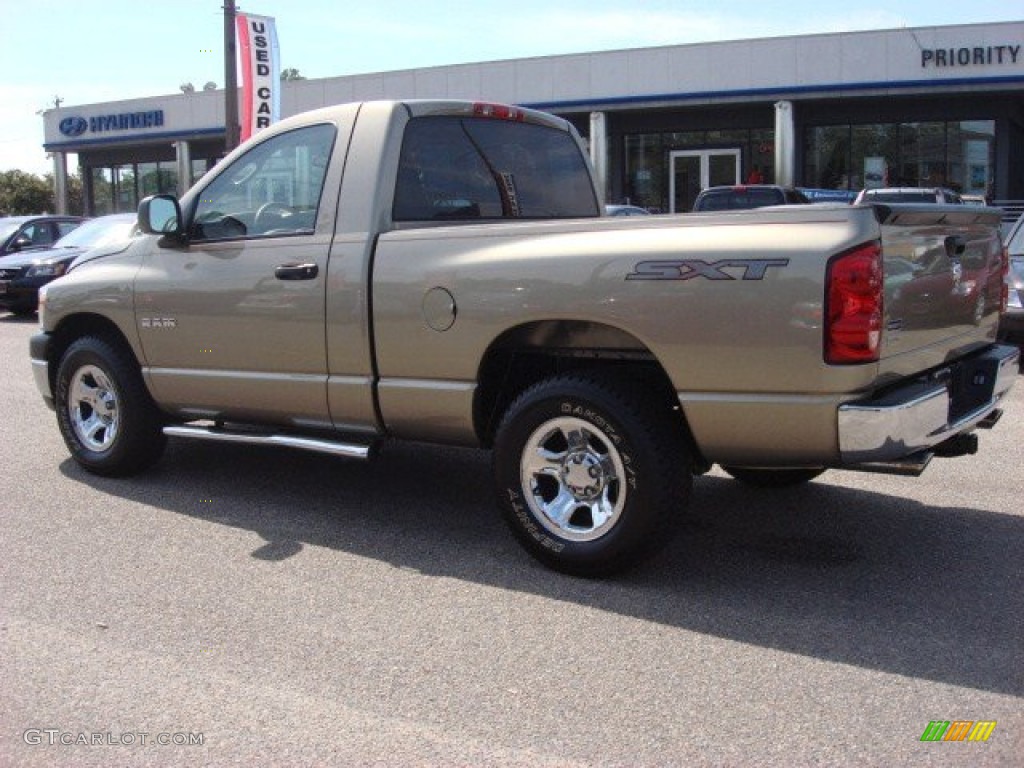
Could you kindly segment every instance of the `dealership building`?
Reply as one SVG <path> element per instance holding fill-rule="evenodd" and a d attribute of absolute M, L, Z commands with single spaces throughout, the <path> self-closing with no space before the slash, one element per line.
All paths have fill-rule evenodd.
<path fill-rule="evenodd" d="M 586 137 L 609 202 L 628 202 L 661 212 L 687 211 L 701 187 L 759 180 L 822 190 L 852 191 L 876 186 L 943 186 L 998 202 L 1024 200 L 1024 21 L 810 35 L 553 56 L 283 82 L 281 116 L 338 103 L 376 99 L 451 98 L 511 103 L 543 109 L 566 117 Z M 83 174 L 88 214 L 133 210 L 141 198 L 157 192 L 182 192 L 225 154 L 224 90 L 213 90 L 59 108 L 45 112 L 45 149 L 52 154 L 59 197 L 65 195 L 68 153 L 76 153 Z"/>

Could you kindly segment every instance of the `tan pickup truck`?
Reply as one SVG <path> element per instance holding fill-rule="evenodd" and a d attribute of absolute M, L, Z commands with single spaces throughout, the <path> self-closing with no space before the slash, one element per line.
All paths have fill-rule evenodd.
<path fill-rule="evenodd" d="M 765 486 L 802 483 L 833 467 L 919 474 L 931 457 L 974 453 L 976 428 L 993 426 L 1018 370 L 1018 351 L 994 342 L 1004 294 L 1005 258 L 998 235 L 999 211 L 963 206 L 792 206 L 745 212 L 623 218 L 605 217 L 580 138 L 567 122 L 542 113 L 498 105 L 424 101 L 355 103 L 299 115 L 265 130 L 226 158 L 179 201 L 160 194 L 141 203 L 138 220 L 144 233 L 120 252 L 84 262 L 40 292 L 41 332 L 30 342 L 34 374 L 74 458 L 90 472 L 120 476 L 141 470 L 159 458 L 167 436 L 288 446 L 364 459 L 383 438 L 490 447 L 499 503 L 514 533 L 532 554 L 553 568 L 581 575 L 607 574 L 633 564 L 661 546 L 687 506 L 693 476 L 718 463 L 739 480 Z"/>

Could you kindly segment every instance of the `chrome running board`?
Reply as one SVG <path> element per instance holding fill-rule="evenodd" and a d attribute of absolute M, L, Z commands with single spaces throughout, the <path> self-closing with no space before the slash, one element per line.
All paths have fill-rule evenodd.
<path fill-rule="evenodd" d="M 233 431 L 221 428 L 199 427 L 172 425 L 163 427 L 163 433 L 168 436 L 192 438 L 222 442 L 289 447 L 347 458 L 367 460 L 370 454 L 371 446 L 323 439 L 279 434 Z"/>

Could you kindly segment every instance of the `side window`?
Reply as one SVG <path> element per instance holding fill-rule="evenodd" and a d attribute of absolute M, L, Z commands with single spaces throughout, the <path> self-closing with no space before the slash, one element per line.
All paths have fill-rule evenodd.
<path fill-rule="evenodd" d="M 210 240 L 255 237 L 269 237 L 312 233 L 335 136 L 334 125 L 324 124 L 299 129 L 276 136 L 254 147 L 219 174 L 200 196 L 193 215 L 190 234 L 193 240 Z"/>
<path fill-rule="evenodd" d="M 567 132 L 545 126 L 483 118 L 423 117 L 412 120 L 407 126 L 403 139 L 393 211 L 394 221 L 596 217 L 600 214 L 586 163 L 577 144 Z"/>
<path fill-rule="evenodd" d="M 44 246 L 49 245 L 55 240 L 51 226 L 48 222 L 38 222 L 25 227 L 19 238 L 26 237 L 30 240 L 32 246 Z"/>
<path fill-rule="evenodd" d="M 68 234 L 79 226 L 81 222 L 73 221 L 61 221 L 57 222 L 58 238 L 61 238 Z"/>

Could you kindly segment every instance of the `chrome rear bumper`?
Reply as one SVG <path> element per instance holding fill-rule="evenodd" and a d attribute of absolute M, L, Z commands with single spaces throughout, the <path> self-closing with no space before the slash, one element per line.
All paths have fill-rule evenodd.
<path fill-rule="evenodd" d="M 925 377 L 896 387 L 876 397 L 841 405 L 838 414 L 839 443 L 842 465 L 892 461 L 929 449 L 960 433 L 974 429 L 991 413 L 1013 385 L 1018 375 L 1020 352 L 1015 346 L 997 345 L 938 370 Z"/>

